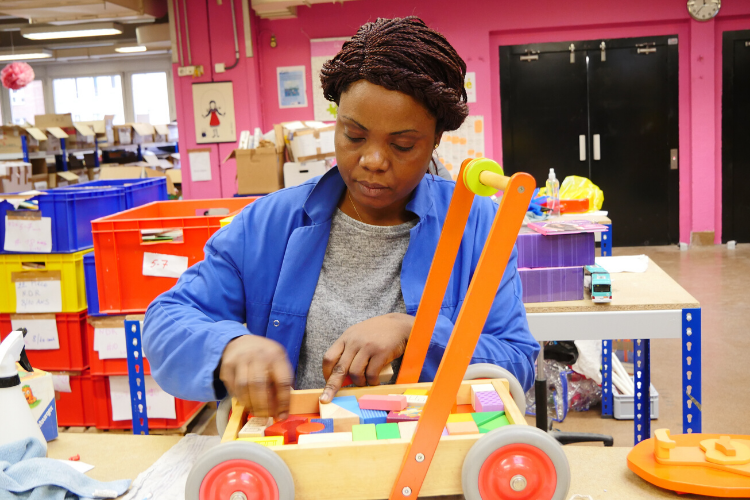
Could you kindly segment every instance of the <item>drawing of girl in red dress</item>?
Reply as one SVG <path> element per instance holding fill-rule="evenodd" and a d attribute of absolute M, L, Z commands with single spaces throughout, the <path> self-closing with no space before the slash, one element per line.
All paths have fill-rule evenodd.
<path fill-rule="evenodd" d="M 202 117 L 207 118 L 210 114 L 210 120 L 209 125 L 213 131 L 213 137 L 217 138 L 219 137 L 218 128 L 220 125 L 220 121 L 219 116 L 223 116 L 226 114 L 220 112 L 217 106 L 215 101 L 211 100 L 209 104 L 209 108 L 206 115 Z"/>

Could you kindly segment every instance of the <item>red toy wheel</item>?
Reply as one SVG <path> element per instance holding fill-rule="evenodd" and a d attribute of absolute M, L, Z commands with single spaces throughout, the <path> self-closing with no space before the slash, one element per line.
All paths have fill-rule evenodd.
<path fill-rule="evenodd" d="M 480 470 L 478 484 L 481 498 L 500 498 L 512 500 L 521 500 L 543 498 L 552 498 L 557 482 L 557 476 L 554 465 L 548 456 L 538 448 L 525 444 L 515 444 L 505 446 L 497 450 L 486 459 Z"/>
<path fill-rule="evenodd" d="M 207 473 L 201 485 L 199 494 L 201 500 L 214 500 L 218 499 L 237 500 L 279 500 L 278 487 L 272 475 L 264 468 L 256 463 L 245 460 L 236 459 L 227 461 L 217 465 Z"/>

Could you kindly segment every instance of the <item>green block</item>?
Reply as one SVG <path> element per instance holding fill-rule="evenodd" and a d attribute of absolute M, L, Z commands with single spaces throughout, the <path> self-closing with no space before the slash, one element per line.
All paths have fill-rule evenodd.
<path fill-rule="evenodd" d="M 503 427 L 510 424 L 510 423 L 505 415 L 504 415 L 492 420 L 481 426 L 479 428 L 480 433 L 486 433 L 498 428 Z"/>
<path fill-rule="evenodd" d="M 376 431 L 376 424 L 358 424 L 352 426 L 352 441 L 370 441 L 378 439 Z"/>
<path fill-rule="evenodd" d="M 383 424 L 376 424 L 376 434 L 378 440 L 389 439 L 400 439 L 400 432 L 397 423 L 387 423 Z"/>
<path fill-rule="evenodd" d="M 504 410 L 499 412 L 486 412 L 472 413 L 471 415 L 477 425 L 478 426 L 482 426 L 499 417 L 505 414 Z"/>

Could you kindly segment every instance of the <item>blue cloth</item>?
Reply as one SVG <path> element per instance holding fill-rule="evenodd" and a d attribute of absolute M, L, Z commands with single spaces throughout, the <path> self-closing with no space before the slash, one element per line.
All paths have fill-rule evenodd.
<path fill-rule="evenodd" d="M 325 174 L 300 185 L 281 190 L 256 200 L 235 217 L 233 222 L 211 237 L 204 248 L 205 259 L 184 272 L 175 286 L 155 299 L 148 308 L 144 322 L 143 341 L 154 379 L 168 393 L 187 400 L 209 401 L 223 398 L 224 388 L 214 388 L 214 374 L 226 346 L 233 338 L 250 333 L 273 339 L 285 347 L 295 373 L 308 313 L 328 243 L 332 216 L 346 187 L 336 167 Z M 523 303 L 521 284 L 516 265 L 517 252 L 514 248 L 471 362 L 496 364 L 512 371 L 526 390 L 534 381 L 534 363 L 539 347 L 529 332 Z M 403 260 L 401 275 L 402 292 L 408 315 L 416 314 L 433 257 L 455 186 L 454 182 L 427 174 L 414 191 L 406 209 L 417 215 L 420 221 L 410 232 L 410 243 Z M 433 380 L 449 339 L 498 207 L 490 199 L 477 197 L 474 201 L 420 378 L 422 382 Z"/>
<path fill-rule="evenodd" d="M 126 492 L 130 484 L 130 480 L 121 480 L 109 482 L 101 482 L 90 478 L 67 465 L 56 460 L 45 458 L 45 449 L 37 439 L 28 438 L 0 446 L 0 500 L 48 500 L 110 498 L 115 498 Z"/>

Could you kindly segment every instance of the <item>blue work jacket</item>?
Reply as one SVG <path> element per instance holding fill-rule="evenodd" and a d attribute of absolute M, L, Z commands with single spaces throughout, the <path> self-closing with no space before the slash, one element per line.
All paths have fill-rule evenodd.
<path fill-rule="evenodd" d="M 233 338 L 251 333 L 273 339 L 284 346 L 295 372 L 306 325 L 307 314 L 314 294 L 329 239 L 332 217 L 346 186 L 336 167 L 321 177 L 262 197 L 245 208 L 230 224 L 213 235 L 205 246 L 205 259 L 184 272 L 175 286 L 155 299 L 147 310 L 143 334 L 143 341 L 154 379 L 168 393 L 187 400 L 210 401 L 224 395 L 215 393 L 214 374 L 226 346 Z M 518 252 L 514 249 L 471 362 L 501 365 L 512 372 L 526 389 L 533 385 L 534 363 L 539 347 L 529 331 L 522 299 L 521 283 L 516 264 Z M 418 216 L 419 222 L 411 229 L 409 246 L 403 260 L 400 278 L 403 297 L 408 315 L 416 314 L 455 185 L 452 181 L 426 175 L 415 190 L 406 208 Z M 450 336 L 498 207 L 488 198 L 477 197 L 474 202 L 420 378 L 421 382 L 433 380 Z"/>

